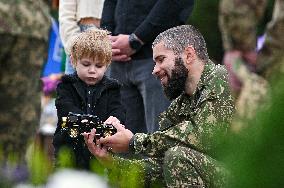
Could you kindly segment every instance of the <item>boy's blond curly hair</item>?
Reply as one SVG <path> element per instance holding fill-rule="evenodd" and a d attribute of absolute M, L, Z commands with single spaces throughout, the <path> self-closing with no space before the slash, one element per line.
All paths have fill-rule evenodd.
<path fill-rule="evenodd" d="M 90 29 L 83 32 L 79 33 L 71 39 L 70 44 L 71 48 L 71 52 L 72 62 L 73 66 L 76 66 L 78 60 L 82 59 L 83 58 L 89 58 L 95 61 L 99 61 L 107 66 L 111 63 L 112 55 L 112 49 L 111 42 L 108 36 L 110 32 L 100 29 Z"/>

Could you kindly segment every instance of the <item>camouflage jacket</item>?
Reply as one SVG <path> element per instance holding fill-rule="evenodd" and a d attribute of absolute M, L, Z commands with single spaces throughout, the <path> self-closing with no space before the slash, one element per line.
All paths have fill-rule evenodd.
<path fill-rule="evenodd" d="M 152 134 L 143 134 L 139 133 L 135 135 L 135 153 L 142 153 L 151 156 L 162 156 L 167 149 L 178 144 L 194 148 L 200 151 L 208 151 L 211 149 L 210 143 L 215 131 L 226 128 L 231 120 L 234 110 L 233 100 L 230 94 L 229 87 L 227 81 L 227 74 L 225 68 L 219 65 L 215 65 L 212 63 L 208 63 L 205 67 L 204 73 L 202 74 L 201 79 L 193 96 L 183 94 L 173 101 L 168 110 L 161 114 L 159 123 L 160 125 L 159 131 Z"/>
<path fill-rule="evenodd" d="M 219 65 L 215 65 L 211 62 L 205 65 L 204 71 L 199 82 L 196 90 L 193 96 L 190 96 L 184 93 L 172 102 L 169 108 L 160 115 L 160 129 L 152 134 L 136 133 L 134 139 L 134 143 L 135 153 L 148 156 L 150 157 L 142 160 L 135 160 L 127 161 L 120 158 L 116 157 L 118 168 L 123 169 L 121 165 L 130 164 L 139 165 L 144 172 L 140 172 L 145 175 L 147 179 L 155 180 L 161 178 L 162 174 L 162 163 L 165 152 L 170 148 L 178 145 L 187 147 L 201 152 L 209 156 L 213 149 L 212 146 L 213 140 L 216 132 L 226 131 L 235 109 L 233 99 L 230 93 L 227 78 L 227 73 L 224 67 Z"/>
<path fill-rule="evenodd" d="M 50 27 L 50 23 L 48 6 L 41 0 L 0 0 L 0 34 L 6 34 L 17 35 L 34 38 L 47 40 L 48 36 L 48 32 Z"/>

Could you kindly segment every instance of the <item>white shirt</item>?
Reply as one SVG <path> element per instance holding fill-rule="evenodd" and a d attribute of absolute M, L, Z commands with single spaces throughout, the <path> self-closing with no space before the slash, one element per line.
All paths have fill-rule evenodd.
<path fill-rule="evenodd" d="M 68 42 L 75 34 L 80 32 L 80 28 L 78 24 L 78 23 L 82 18 L 91 17 L 100 19 L 101 17 L 104 1 L 105 0 L 60 0 L 59 3 L 59 26 L 60 36 L 64 47 L 67 53 L 70 51 L 66 48 Z"/>

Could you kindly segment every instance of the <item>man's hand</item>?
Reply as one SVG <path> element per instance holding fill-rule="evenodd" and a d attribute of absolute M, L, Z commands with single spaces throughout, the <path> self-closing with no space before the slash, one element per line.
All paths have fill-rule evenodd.
<path fill-rule="evenodd" d="M 117 117 L 111 116 L 103 123 L 107 124 L 111 124 L 113 125 L 116 124 L 114 125 L 120 124 L 120 123 L 119 119 L 115 118 Z"/>
<path fill-rule="evenodd" d="M 130 58 L 129 56 L 125 54 L 121 54 L 121 50 L 119 49 L 112 49 L 112 61 L 115 61 L 126 62 L 131 60 L 131 56 Z"/>
<path fill-rule="evenodd" d="M 239 51 L 235 50 L 233 51 L 229 51 L 225 52 L 224 57 L 224 59 L 223 60 L 225 65 L 229 65 L 233 64 L 236 60 L 237 59 L 241 59 L 242 57 L 242 53 Z"/>
<path fill-rule="evenodd" d="M 251 64 L 249 65 L 254 67 L 256 66 L 257 58 L 257 52 L 255 51 L 249 51 L 247 52 L 243 52 L 242 55 L 243 58 L 246 63 Z"/>
<path fill-rule="evenodd" d="M 237 76 L 234 67 L 235 65 L 236 67 L 235 62 L 240 59 L 241 59 L 241 52 L 239 51 L 228 51 L 224 53 L 223 64 L 225 65 L 228 72 L 229 79 L 229 83 L 232 91 L 237 94 L 238 93 L 240 92 L 242 84 L 238 77 Z"/>
<path fill-rule="evenodd" d="M 115 36 L 110 36 L 110 40 L 112 41 L 112 55 L 113 61 L 128 61 L 132 58 L 129 57 L 135 53 L 135 50 L 132 49 L 129 44 L 129 35 L 119 34 L 121 35 Z"/>
<path fill-rule="evenodd" d="M 129 148 L 129 142 L 133 135 L 133 134 L 130 130 L 126 129 L 125 129 L 124 125 L 118 124 L 113 124 L 113 126 L 117 129 L 117 133 L 111 136 L 103 138 L 101 138 L 98 140 L 100 144 L 101 144 L 107 147 L 112 148 L 112 152 L 117 153 L 124 153 L 128 152 Z"/>

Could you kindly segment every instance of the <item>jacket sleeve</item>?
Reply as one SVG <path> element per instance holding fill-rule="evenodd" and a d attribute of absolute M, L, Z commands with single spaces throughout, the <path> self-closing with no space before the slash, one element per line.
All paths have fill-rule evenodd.
<path fill-rule="evenodd" d="M 69 137 L 65 131 L 62 131 L 61 127 L 62 121 L 62 117 L 66 117 L 67 116 L 69 112 L 79 113 L 83 114 L 83 111 L 74 104 L 74 100 L 72 95 L 70 91 L 70 89 L 68 89 L 68 84 L 60 83 L 59 83 L 56 90 L 57 94 L 57 99 L 56 97 L 55 103 L 57 110 L 58 121 L 57 128 L 54 134 L 53 140 L 53 144 L 55 151 L 54 150 L 55 156 L 56 159 L 59 151 L 63 146 L 73 150 L 73 142 Z"/>
<path fill-rule="evenodd" d="M 193 8 L 194 0 L 158 0 L 154 7 L 152 9 L 150 13 L 142 23 L 134 32 L 140 40 L 141 40 L 145 43 L 147 43 L 153 41 L 156 36 L 163 31 L 174 26 L 178 25 L 185 24 L 188 18 L 191 13 Z"/>
<path fill-rule="evenodd" d="M 68 46 L 68 41 L 70 41 L 71 37 L 80 32 L 80 28 L 77 22 L 76 16 L 77 4 L 77 0 L 60 0 L 59 5 L 59 26 L 60 36 L 64 47 L 67 54 L 70 54 L 70 50 Z"/>
<path fill-rule="evenodd" d="M 59 84 L 58 85 L 56 91 L 57 93 L 57 97 L 55 101 L 56 109 L 57 109 L 57 113 L 59 120 L 60 121 L 62 117 L 66 117 L 68 114 L 70 112 L 83 114 L 84 112 L 79 107 L 75 105 L 75 102 L 71 93 L 67 86 L 67 84 L 61 83 Z"/>
<path fill-rule="evenodd" d="M 113 32 L 114 32 L 115 27 L 115 23 L 114 19 L 116 4 L 117 4 L 117 0 L 105 0 L 102 14 L 101 23 L 101 28 L 107 29 L 108 31 Z"/>
<path fill-rule="evenodd" d="M 62 83 L 59 83 L 56 89 L 57 95 L 55 102 L 56 110 L 57 108 L 57 113 L 58 121 L 56 130 L 54 134 L 53 139 L 54 152 L 56 161 L 56 165 L 58 165 L 57 162 L 58 164 L 57 158 L 60 150 L 63 146 L 68 148 L 72 151 L 72 142 L 69 138 L 66 132 L 62 131 L 61 127 L 62 121 L 62 117 L 66 117 L 71 109 L 76 110 L 79 112 L 79 108 L 78 110 L 73 103 L 72 97 L 70 91 L 68 93 L 68 89 L 67 89 L 65 84 L 61 82 Z"/>
<path fill-rule="evenodd" d="M 109 91 L 111 97 L 109 97 L 108 104 L 108 108 L 109 116 L 113 116 L 119 119 L 122 124 L 126 123 L 125 122 L 125 110 L 122 104 L 121 103 L 121 98 L 120 89 L 120 85 L 118 88 L 114 88 Z"/>

